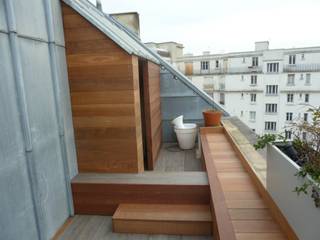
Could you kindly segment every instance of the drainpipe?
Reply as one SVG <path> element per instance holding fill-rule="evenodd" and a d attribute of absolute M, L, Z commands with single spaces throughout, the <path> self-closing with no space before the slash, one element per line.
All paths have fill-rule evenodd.
<path fill-rule="evenodd" d="M 101 0 L 96 0 L 96 8 L 100 10 L 101 11 L 102 11 L 102 7 Z"/>
<path fill-rule="evenodd" d="M 24 144 L 28 178 L 30 185 L 30 189 L 32 197 L 33 208 L 34 210 L 37 233 L 40 240 L 44 240 L 46 235 L 46 225 L 44 219 L 44 210 L 40 200 L 39 200 L 41 195 L 39 188 L 39 183 L 37 179 L 37 172 L 35 162 L 33 156 L 33 152 L 32 137 L 29 117 L 28 114 L 28 109 L 22 69 L 20 52 L 19 47 L 19 42 L 16 25 L 15 16 L 13 5 L 13 1 L 9 0 L 4 0 L 5 8 L 7 13 L 7 17 L 9 36 L 10 47 L 12 58 L 12 63 L 14 71 L 15 83 L 20 121 Z"/>
<path fill-rule="evenodd" d="M 73 202 L 70 177 L 70 172 L 67 154 L 67 149 L 65 141 L 65 135 L 63 113 L 61 88 L 59 80 L 58 71 L 57 54 L 56 49 L 56 45 L 54 37 L 54 19 L 52 14 L 53 12 L 51 4 L 51 1 L 48 0 L 44 2 L 46 17 L 46 21 L 48 33 L 48 40 L 51 68 L 51 74 L 53 81 L 54 92 L 55 108 L 58 125 L 60 147 L 61 151 L 61 156 L 63 164 L 63 168 L 65 180 L 65 184 L 68 202 L 68 207 L 69 215 L 72 216 L 74 215 Z"/>

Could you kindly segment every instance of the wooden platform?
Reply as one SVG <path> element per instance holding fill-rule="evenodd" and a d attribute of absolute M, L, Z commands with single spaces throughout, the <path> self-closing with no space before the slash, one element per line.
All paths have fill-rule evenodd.
<path fill-rule="evenodd" d="M 72 189 L 75 212 L 77 214 L 86 214 L 113 215 L 119 204 L 125 203 L 140 204 L 210 204 L 210 194 L 206 172 L 145 172 L 138 174 L 78 174 L 72 181 Z"/>
<path fill-rule="evenodd" d="M 213 235 L 219 239 L 230 240 L 248 240 L 252 239 L 257 240 L 272 240 L 297 239 L 294 233 L 271 198 L 261 184 L 245 161 L 240 152 L 234 144 L 227 132 L 222 128 L 205 128 L 201 130 L 201 138 L 205 163 L 208 175 L 212 201 L 213 225 L 214 231 Z"/>
<path fill-rule="evenodd" d="M 212 227 L 210 207 L 209 205 L 183 205 L 161 204 L 120 204 L 113 217 L 113 231 L 119 233 L 157 234 L 191 235 L 211 235 L 212 231 Z"/>

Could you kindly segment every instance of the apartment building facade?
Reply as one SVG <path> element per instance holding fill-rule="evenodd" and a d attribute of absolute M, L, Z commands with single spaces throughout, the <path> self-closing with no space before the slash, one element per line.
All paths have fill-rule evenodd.
<path fill-rule="evenodd" d="M 211 54 L 207 52 L 199 56 L 186 55 L 177 59 L 176 64 L 179 70 L 186 74 L 195 85 L 204 91 L 222 105 L 232 115 L 237 116 L 254 131 L 259 135 L 267 133 L 281 133 L 289 138 L 293 137 L 290 131 L 290 123 L 294 121 L 301 121 L 305 120 L 310 121 L 312 116 L 308 109 L 315 107 L 320 105 L 320 47 L 293 48 L 287 49 L 269 49 L 269 42 L 256 42 L 254 51 L 230 53 L 224 54 Z"/>

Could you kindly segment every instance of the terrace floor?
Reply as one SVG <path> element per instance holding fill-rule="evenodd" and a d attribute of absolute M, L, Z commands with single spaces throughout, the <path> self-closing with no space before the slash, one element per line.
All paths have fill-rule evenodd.
<path fill-rule="evenodd" d="M 157 171 L 166 171 L 164 172 L 172 171 L 176 172 L 183 171 L 203 171 L 202 167 L 201 160 L 196 158 L 196 150 L 195 148 L 190 150 L 182 150 L 179 148 L 177 143 L 163 143 L 163 144 L 159 153 L 159 156 L 154 170 Z"/>
<path fill-rule="evenodd" d="M 76 215 L 72 220 L 63 233 L 58 237 L 53 240 L 118 240 L 207 240 L 212 239 L 212 236 L 192 236 L 170 235 L 156 235 L 134 234 L 121 234 L 112 232 L 112 216 L 82 215 Z"/>

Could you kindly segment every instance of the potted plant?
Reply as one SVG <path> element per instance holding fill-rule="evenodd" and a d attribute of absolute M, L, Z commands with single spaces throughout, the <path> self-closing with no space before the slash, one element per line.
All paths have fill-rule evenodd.
<path fill-rule="evenodd" d="M 292 132 L 293 140 L 289 141 L 280 134 L 278 135 L 269 134 L 259 137 L 257 143 L 254 145 L 256 149 L 267 147 L 267 190 L 270 194 L 300 239 L 309 240 L 317 239 L 320 234 L 319 222 L 320 218 L 320 108 L 308 109 L 312 114 L 312 121 L 298 121 L 289 125 L 289 130 Z M 308 221 L 307 225 L 305 217 Z"/>
<path fill-rule="evenodd" d="M 221 121 L 222 112 L 213 109 L 209 109 L 204 111 L 203 112 L 204 122 L 206 127 L 217 126 L 219 126 Z"/>

